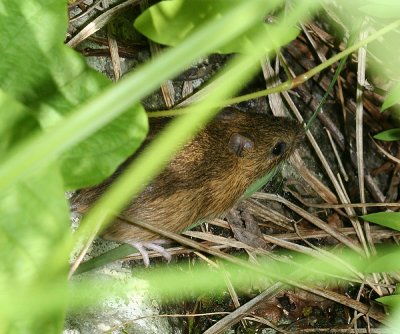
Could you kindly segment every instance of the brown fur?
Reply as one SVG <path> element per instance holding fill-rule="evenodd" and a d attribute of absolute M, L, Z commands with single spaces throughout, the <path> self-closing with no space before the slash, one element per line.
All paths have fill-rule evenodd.
<path fill-rule="evenodd" d="M 180 232 L 199 220 L 215 217 L 229 210 L 239 199 L 249 185 L 266 174 L 281 161 L 287 158 L 297 145 L 303 135 L 300 125 L 286 118 L 276 118 L 260 114 L 228 111 L 222 114 L 215 119 L 178 153 L 160 175 L 121 213 L 130 219 L 154 224 L 171 231 Z M 121 221 L 117 219 L 104 233 L 103 238 L 123 242 L 143 242 L 161 239 L 157 235 Z M 124 163 L 114 175 L 98 186 L 81 190 L 72 200 L 73 205 L 78 212 L 84 213 L 91 204 L 101 195 L 124 168 Z M 252 142 L 252 147 L 244 149 L 243 154 L 235 154 L 229 146 L 230 138 L 237 133 Z M 287 148 L 282 155 L 275 156 L 271 150 L 279 142 L 284 142 Z M 151 124 L 150 138 L 159 130 L 160 124 L 159 120 Z M 128 160 L 134 160 L 135 155 Z"/>

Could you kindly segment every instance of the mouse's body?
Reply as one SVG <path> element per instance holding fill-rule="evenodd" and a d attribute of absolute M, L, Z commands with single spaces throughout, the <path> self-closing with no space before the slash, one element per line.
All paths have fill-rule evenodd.
<path fill-rule="evenodd" d="M 158 177 L 149 184 L 141 194 L 128 205 L 121 215 L 133 220 L 149 223 L 174 232 L 180 232 L 202 219 L 214 218 L 230 209 L 253 182 L 265 175 L 291 154 L 303 135 L 302 127 L 291 119 L 271 117 L 264 114 L 248 113 L 228 110 L 221 113 L 191 140 L 171 161 Z M 140 245 L 148 246 L 151 242 L 160 239 L 156 234 L 117 219 L 104 233 L 103 238 L 132 244 L 140 250 Z M 72 200 L 73 205 L 78 212 L 83 213 L 106 190 L 108 186 L 124 168 L 124 163 L 112 177 L 97 186 L 81 190 Z M 160 120 L 150 125 L 150 137 L 159 130 Z M 127 160 L 134 160 L 134 156 Z"/>

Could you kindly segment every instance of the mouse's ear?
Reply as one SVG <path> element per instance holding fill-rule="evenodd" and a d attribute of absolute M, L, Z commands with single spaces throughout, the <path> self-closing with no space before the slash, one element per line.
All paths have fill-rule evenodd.
<path fill-rule="evenodd" d="M 253 149 L 254 145 L 253 141 L 249 138 L 246 136 L 239 133 L 235 133 L 230 136 L 228 147 L 230 151 L 239 157 L 243 157 L 245 153 L 246 150 L 250 150 Z"/>

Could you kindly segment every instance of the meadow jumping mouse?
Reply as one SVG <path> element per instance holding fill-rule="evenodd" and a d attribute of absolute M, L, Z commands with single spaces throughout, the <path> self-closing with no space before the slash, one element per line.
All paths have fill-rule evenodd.
<path fill-rule="evenodd" d="M 303 136 L 303 128 L 297 123 L 287 118 L 278 118 L 256 113 L 241 112 L 228 108 L 223 111 L 190 141 L 181 150 L 170 162 L 158 177 L 153 180 L 138 197 L 133 200 L 121 214 L 127 218 L 152 224 L 174 232 L 181 232 L 201 219 L 215 218 L 233 207 L 248 187 L 255 181 L 268 173 L 283 160 L 289 157 Z M 104 231 L 102 238 L 131 244 L 141 252 L 146 266 L 149 261 L 146 249 L 157 250 L 166 257 L 170 257 L 160 245 L 160 236 L 120 220 L 118 218 Z M 134 154 L 109 178 L 99 185 L 81 190 L 72 198 L 72 205 L 77 212 L 84 213 L 123 170 L 127 163 L 135 159 Z M 152 120 L 148 140 L 162 127 L 163 120 Z"/>

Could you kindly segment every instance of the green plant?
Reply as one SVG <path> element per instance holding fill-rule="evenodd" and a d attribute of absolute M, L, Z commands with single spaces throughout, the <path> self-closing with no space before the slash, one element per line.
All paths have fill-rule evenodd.
<path fill-rule="evenodd" d="M 176 45 L 153 61 L 143 65 L 115 86 L 101 75 L 88 68 L 83 59 L 62 43 L 66 29 L 66 4 L 57 0 L 0 0 L 0 49 L 2 53 L 0 68 L 1 143 L 0 148 L 0 333 L 15 332 L 49 333 L 61 331 L 67 308 L 78 309 L 96 303 L 108 294 L 115 282 L 103 281 L 101 287 L 93 285 L 91 281 L 70 282 L 67 278 L 69 257 L 72 251 L 90 241 L 93 233 L 111 221 L 114 215 L 157 174 L 170 156 L 219 110 L 216 108 L 237 92 L 253 74 L 258 60 L 267 51 L 275 50 L 293 38 L 294 26 L 316 8 L 317 2 L 293 3 L 293 9 L 279 17 L 278 23 L 267 28 L 259 22 L 260 16 L 279 9 L 280 1 L 246 1 L 224 2 L 223 15 L 216 15 L 217 19 L 201 23 L 201 27 L 186 37 L 170 43 Z M 84 220 L 82 225 L 74 235 L 70 233 L 68 204 L 63 191 L 95 184 L 109 175 L 127 157 L 137 149 L 147 132 L 147 117 L 139 101 L 157 88 L 162 81 L 177 74 L 194 60 L 216 50 L 243 50 L 243 39 L 250 31 L 253 43 L 246 44 L 244 53 L 236 57 L 214 81 L 220 84 L 206 99 L 188 108 L 186 114 L 172 123 L 98 203 Z M 277 279 L 283 273 L 292 272 L 292 267 L 271 263 L 258 267 L 247 264 L 243 261 L 231 259 L 235 263 L 262 276 L 268 273 L 271 279 Z M 217 286 L 223 281 L 209 280 L 210 272 L 198 270 L 192 285 L 210 291 L 211 286 L 204 287 L 204 281 L 209 281 Z M 179 279 L 188 280 L 176 273 L 170 281 L 163 277 L 162 282 L 170 282 L 161 292 L 166 294 L 177 291 Z M 300 275 L 294 272 L 287 284 L 304 278 L 310 259 L 299 260 Z M 321 277 L 328 273 L 330 261 L 320 263 Z M 132 287 L 128 284 L 117 288 L 121 293 Z M 358 263 L 352 254 L 345 260 Z M 390 25 L 390 30 L 400 26 L 396 21 Z M 238 275 L 238 284 L 243 284 L 243 277 Z M 389 271 L 394 264 L 390 263 L 384 268 Z M 155 282 L 160 279 L 160 274 L 153 277 Z M 360 261 L 360 268 L 367 263 Z"/>

